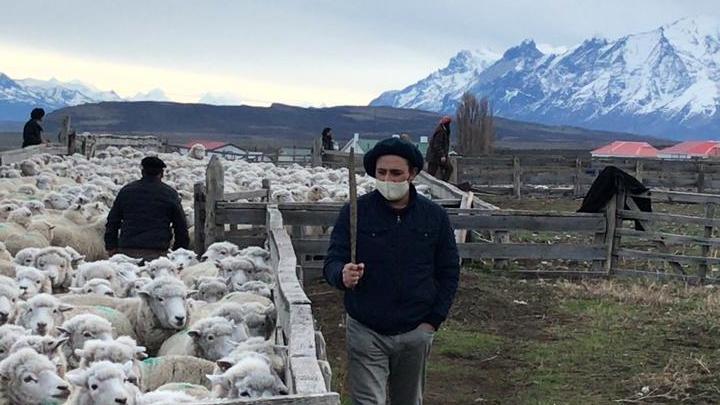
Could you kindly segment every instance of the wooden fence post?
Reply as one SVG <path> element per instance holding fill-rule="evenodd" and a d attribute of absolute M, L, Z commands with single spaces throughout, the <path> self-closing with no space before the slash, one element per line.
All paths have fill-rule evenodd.
<path fill-rule="evenodd" d="M 643 163 L 641 159 L 637 159 L 635 163 L 635 177 L 638 181 L 642 182 L 643 180 Z"/>
<path fill-rule="evenodd" d="M 206 217 L 204 229 L 205 229 L 205 244 L 208 246 L 215 242 L 223 240 L 224 236 L 224 225 L 218 225 L 216 222 L 216 202 L 224 199 L 224 169 L 220 160 L 215 154 L 210 160 L 207 168 L 206 177 Z"/>
<path fill-rule="evenodd" d="M 575 167 L 574 184 L 573 191 L 574 197 L 578 197 L 582 195 L 581 184 L 582 167 L 582 163 L 580 158 L 576 158 L 575 163 Z"/>
<path fill-rule="evenodd" d="M 68 134 L 68 141 L 67 145 L 68 149 L 67 154 L 69 155 L 73 155 L 76 151 L 76 142 L 77 136 L 75 131 L 74 131 Z"/>
<path fill-rule="evenodd" d="M 322 166 L 322 140 L 320 137 L 316 137 L 313 144 L 312 151 L 312 161 L 311 163 L 313 167 L 317 167 Z"/>
<path fill-rule="evenodd" d="M 68 135 L 70 131 L 70 116 L 67 115 L 63 117 L 61 124 L 60 131 L 58 135 L 58 142 L 61 144 L 66 145 L 68 141 Z"/>
<path fill-rule="evenodd" d="M 697 192 L 700 193 L 704 193 L 705 187 L 705 167 L 704 163 L 699 163 L 698 166 L 697 188 Z"/>
<path fill-rule="evenodd" d="M 270 201 L 272 196 L 271 191 L 271 181 L 268 179 L 262 179 L 261 181 L 261 185 L 262 189 L 266 190 L 266 197 L 264 197 L 264 201 L 268 202 Z"/>
<path fill-rule="evenodd" d="M 204 233 L 205 231 L 206 209 L 206 199 L 205 186 L 201 181 L 194 184 L 194 237 L 195 251 L 198 255 L 202 255 L 206 249 Z"/>
<path fill-rule="evenodd" d="M 700 283 L 702 283 L 705 281 L 707 272 L 709 267 L 706 261 L 705 263 L 700 263 L 698 267 L 698 275 Z M 715 212 L 715 204 L 711 202 L 705 203 L 705 216 L 710 219 L 714 218 Z M 704 238 L 712 238 L 713 229 L 713 225 L 706 225 L 704 228 Z M 701 255 L 706 258 L 710 256 L 711 249 L 709 245 L 701 245 Z"/>
<path fill-rule="evenodd" d="M 517 156 L 513 156 L 513 194 L 515 198 L 520 199 L 521 197 L 521 174 L 520 161 Z"/>
<path fill-rule="evenodd" d="M 462 158 L 455 155 L 449 157 L 449 163 L 454 169 L 452 172 L 448 181 L 453 184 L 459 184 L 461 178 L 460 173 L 460 166 Z"/>
<path fill-rule="evenodd" d="M 608 275 L 612 274 L 616 259 L 615 253 L 617 248 L 615 238 L 618 214 L 617 213 L 618 207 L 622 209 L 624 203 L 618 206 L 619 196 L 610 199 L 606 207 L 605 213 L 606 219 L 606 229 L 604 237 L 604 243 L 606 247 L 606 256 L 604 266 L 604 270 Z"/>
<path fill-rule="evenodd" d="M 609 275 L 613 274 L 617 268 L 618 262 L 617 250 L 619 249 L 621 241 L 621 237 L 617 230 L 618 228 L 622 228 L 622 220 L 618 221 L 619 216 L 618 211 L 620 210 L 624 210 L 627 196 L 626 192 L 624 188 L 620 188 L 617 193 L 614 199 L 615 200 L 611 218 L 612 232 L 610 236 L 612 240 L 610 247 L 610 256 L 606 262 L 606 270 Z"/>

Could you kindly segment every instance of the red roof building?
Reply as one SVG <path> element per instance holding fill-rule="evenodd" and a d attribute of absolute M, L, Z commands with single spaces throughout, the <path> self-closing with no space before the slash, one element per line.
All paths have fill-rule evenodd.
<path fill-rule="evenodd" d="M 204 146 L 207 151 L 211 151 L 227 145 L 227 142 L 218 141 L 200 140 L 195 140 L 189 142 L 185 145 L 187 149 L 189 149 L 195 144 L 200 144 Z"/>
<path fill-rule="evenodd" d="M 657 157 L 658 150 L 646 142 L 616 141 L 597 149 L 591 151 L 591 157 L 637 157 L 652 158 Z"/>
<path fill-rule="evenodd" d="M 665 159 L 680 159 L 703 158 L 720 157 L 720 141 L 686 141 L 665 149 L 658 151 L 658 157 Z"/>

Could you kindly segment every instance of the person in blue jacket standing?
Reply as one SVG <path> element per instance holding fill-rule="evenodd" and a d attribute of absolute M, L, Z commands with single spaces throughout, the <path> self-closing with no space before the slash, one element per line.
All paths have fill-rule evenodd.
<path fill-rule="evenodd" d="M 337 219 L 324 265 L 324 277 L 329 284 L 344 291 L 344 303 L 347 314 L 346 330 L 348 357 L 348 380 L 352 402 L 356 404 L 385 404 L 389 393 L 390 404 L 421 404 L 425 381 L 425 369 L 434 334 L 447 316 L 457 289 L 459 277 L 459 259 L 453 231 L 446 212 L 442 207 L 417 193 L 411 182 L 423 168 L 423 154 L 411 143 L 397 137 L 381 141 L 363 157 L 366 173 L 376 178 L 376 190 L 358 198 L 357 241 L 357 263 L 350 263 L 349 204 L 343 206 Z"/>

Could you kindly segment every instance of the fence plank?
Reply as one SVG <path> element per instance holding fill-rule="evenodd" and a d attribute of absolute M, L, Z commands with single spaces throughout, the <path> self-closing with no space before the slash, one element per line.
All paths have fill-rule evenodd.
<path fill-rule="evenodd" d="M 620 217 L 624 219 L 630 219 L 650 221 L 663 221 L 684 224 L 696 224 L 706 226 L 720 226 L 720 219 L 716 219 L 676 214 L 657 213 L 651 212 L 645 212 L 626 210 L 618 210 Z"/>
<path fill-rule="evenodd" d="M 619 248 L 617 252 L 620 257 L 639 259 L 660 260 L 681 263 L 696 264 L 700 263 L 713 264 L 720 264 L 720 258 L 696 256 L 680 255 L 669 253 L 652 252 L 626 248 Z"/>
<path fill-rule="evenodd" d="M 466 243 L 458 245 L 458 249 L 461 257 L 475 259 L 555 259 L 578 260 L 600 260 L 605 258 L 605 245 L 600 245 L 554 244 L 550 245 L 537 243 L 533 244 L 505 243 L 498 244 L 496 243 L 489 244 L 485 243 Z"/>

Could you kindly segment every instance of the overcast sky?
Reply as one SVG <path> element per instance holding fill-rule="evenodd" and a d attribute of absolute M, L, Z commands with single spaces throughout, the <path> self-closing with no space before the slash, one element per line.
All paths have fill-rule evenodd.
<path fill-rule="evenodd" d="M 210 93 L 222 99 L 260 105 L 276 102 L 312 106 L 355 104 L 364 105 L 384 90 L 402 88 L 446 65 L 449 58 L 462 49 L 491 48 L 500 53 L 528 37 L 548 46 L 571 46 L 591 36 L 615 38 L 631 33 L 646 31 L 687 16 L 720 14 L 719 0 L 451 0 L 299 0 L 225 1 L 141 0 L 46 0 L 22 1 L 0 0 L 0 71 L 14 78 L 80 80 L 105 90 L 113 89 L 123 97 L 161 87 L 172 100 L 192 102 Z"/>

